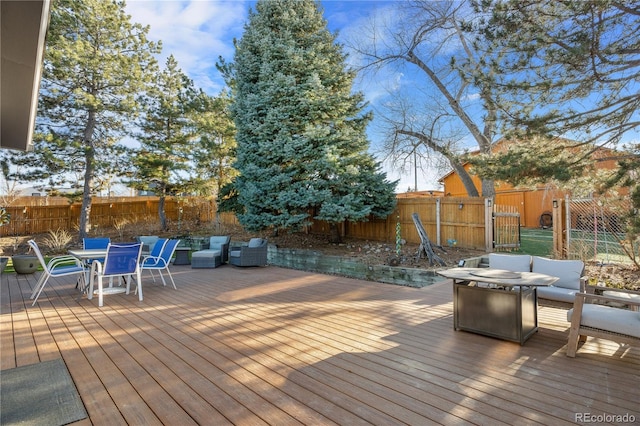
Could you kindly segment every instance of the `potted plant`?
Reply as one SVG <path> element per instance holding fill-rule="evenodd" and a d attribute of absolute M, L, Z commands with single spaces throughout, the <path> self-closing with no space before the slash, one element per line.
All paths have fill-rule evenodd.
<path fill-rule="evenodd" d="M 7 211 L 5 207 L 0 207 L 0 227 L 7 225 L 10 221 L 10 215 Z M 8 262 L 9 257 L 5 256 L 0 256 L 0 275 L 1 275 L 5 268 Z"/>
<path fill-rule="evenodd" d="M 18 235 L 19 226 L 14 226 L 14 234 L 13 253 L 11 257 L 13 268 L 17 274 L 28 274 L 36 272 L 39 265 L 39 259 L 33 254 L 17 254 L 19 247 L 19 243 L 20 239 Z M 25 217 L 12 217 L 14 225 L 19 224 Z M 26 207 L 23 213 L 23 216 L 26 212 Z"/>
<path fill-rule="evenodd" d="M 22 255 L 12 255 L 12 261 L 13 267 L 16 273 L 21 274 L 28 274 L 36 272 L 39 264 L 39 262 L 36 255 L 24 254 Z"/>

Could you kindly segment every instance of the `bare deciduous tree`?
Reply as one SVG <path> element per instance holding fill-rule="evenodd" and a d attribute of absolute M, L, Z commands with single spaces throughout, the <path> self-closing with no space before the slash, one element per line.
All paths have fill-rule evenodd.
<path fill-rule="evenodd" d="M 399 73 L 409 72 L 412 76 L 418 75 L 424 79 L 414 78 L 406 84 L 410 87 L 405 91 L 398 90 L 404 100 L 387 103 L 383 108 L 387 123 L 392 123 L 393 137 L 405 141 L 409 139 L 425 147 L 428 151 L 444 156 L 461 178 L 469 196 L 479 196 L 469 174 L 463 168 L 465 151 L 458 146 L 462 128 L 469 135 L 481 153 L 490 154 L 492 146 L 498 136 L 499 104 L 492 87 L 490 75 L 481 81 L 474 78 L 467 70 L 480 60 L 472 34 L 462 28 L 461 23 L 468 18 L 471 10 L 467 2 L 454 1 L 438 2 L 420 0 L 394 5 L 393 13 L 378 14 L 372 19 L 366 31 L 361 31 L 347 43 L 359 61 L 361 71 L 378 73 L 392 69 Z M 488 179 L 482 179 L 482 196 L 492 197 L 495 193 L 494 182 Z M 435 139 L 433 131 L 445 115 L 449 118 L 446 135 L 440 127 L 440 136 Z M 440 114 L 424 114 L 424 104 L 434 105 L 443 110 Z M 387 145 L 391 150 L 400 147 L 392 142 Z M 437 100 L 432 99 L 437 94 Z"/>

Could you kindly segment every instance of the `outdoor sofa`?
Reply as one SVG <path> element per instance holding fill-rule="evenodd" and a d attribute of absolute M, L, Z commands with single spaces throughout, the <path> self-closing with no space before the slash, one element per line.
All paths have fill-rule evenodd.
<path fill-rule="evenodd" d="M 584 270 L 584 262 L 577 260 L 562 260 L 550 259 L 538 256 L 491 253 L 489 255 L 467 259 L 461 262 L 459 266 L 470 267 L 486 267 L 517 272 L 535 272 L 559 278 L 552 286 L 538 287 L 537 292 L 538 303 L 543 306 L 550 306 L 568 309 L 572 307 L 576 294 L 586 290 L 586 280 L 583 276 Z"/>

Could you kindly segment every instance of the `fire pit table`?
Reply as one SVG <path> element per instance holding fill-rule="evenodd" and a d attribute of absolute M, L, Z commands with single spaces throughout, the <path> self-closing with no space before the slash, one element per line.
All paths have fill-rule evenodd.
<path fill-rule="evenodd" d="M 455 268 L 439 271 L 438 274 L 453 280 L 454 329 L 467 331 L 511 341 L 519 342 L 521 345 L 538 330 L 537 304 L 537 296 L 536 287 L 552 285 L 558 278 L 538 273 L 528 272 L 516 272 L 496 269 L 478 268 Z"/>

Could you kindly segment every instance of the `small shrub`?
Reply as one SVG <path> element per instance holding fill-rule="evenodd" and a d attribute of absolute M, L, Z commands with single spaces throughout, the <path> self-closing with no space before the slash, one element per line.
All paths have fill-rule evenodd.
<path fill-rule="evenodd" d="M 51 252 L 56 253 L 54 254 L 64 253 L 71 242 L 72 242 L 73 238 L 70 233 L 66 230 L 62 229 L 56 230 L 50 230 L 48 234 L 44 239 L 43 244 L 49 248 Z"/>
<path fill-rule="evenodd" d="M 128 227 L 131 222 L 128 218 L 121 218 L 114 220 L 114 224 L 113 222 L 114 227 L 118 233 L 121 240 L 125 239 L 124 238 L 124 235 L 127 230 Z"/>

